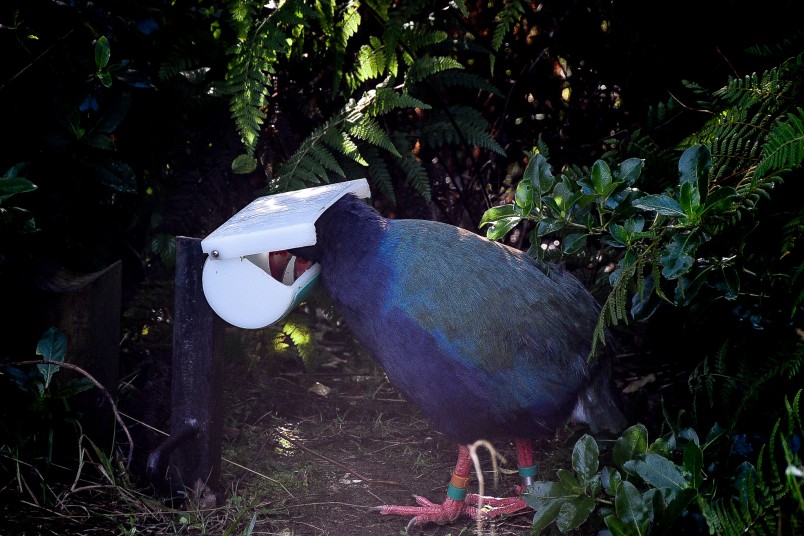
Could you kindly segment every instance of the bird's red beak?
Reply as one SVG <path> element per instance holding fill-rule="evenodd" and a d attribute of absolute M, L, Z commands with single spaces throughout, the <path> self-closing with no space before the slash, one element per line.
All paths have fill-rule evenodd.
<path fill-rule="evenodd" d="M 294 258 L 293 275 L 294 282 L 298 278 L 314 264 L 312 262 L 297 256 L 295 257 L 286 250 L 274 252 L 269 253 L 269 265 L 271 274 L 273 278 L 281 282 L 285 282 L 285 272 L 290 261 Z"/>

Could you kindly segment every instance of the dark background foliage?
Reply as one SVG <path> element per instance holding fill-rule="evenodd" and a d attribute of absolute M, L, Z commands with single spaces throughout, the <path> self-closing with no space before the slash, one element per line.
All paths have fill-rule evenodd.
<path fill-rule="evenodd" d="M 0 9 L 0 124 L 5 132 L 0 151 L 0 173 L 14 167 L 37 188 L 0 200 L 0 291 L 4 297 L 0 362 L 29 359 L 47 325 L 41 313 L 44 283 L 57 268 L 82 273 L 95 272 L 119 260 L 123 262 L 124 333 L 122 371 L 144 390 L 157 385 L 169 357 L 172 264 L 171 239 L 178 235 L 203 237 L 271 185 L 277 170 L 314 130 L 358 93 L 332 87 L 337 71 L 321 33 L 311 30 L 296 44 L 307 56 L 291 54 L 277 64 L 255 155 L 260 166 L 249 174 L 235 174 L 229 164 L 244 150 L 230 114 L 225 82 L 237 36 L 227 1 L 6 1 Z M 637 1 L 552 0 L 527 4 L 495 48 L 495 35 L 508 2 L 466 2 L 468 16 L 459 18 L 435 11 L 433 25 L 445 29 L 456 44 L 441 47 L 473 73 L 487 80 L 500 91 L 418 88 L 420 98 L 446 106 L 459 104 L 480 109 L 505 156 L 469 146 L 421 147 L 416 152 L 426 171 L 433 198 L 428 199 L 395 173 L 392 198 L 375 190 L 375 204 L 388 216 L 436 218 L 476 230 L 486 208 L 509 201 L 526 165 L 525 153 L 543 143 L 554 171 L 591 164 L 608 153 L 645 158 L 644 190 L 659 193 L 677 182 L 676 162 L 682 141 L 711 118 L 688 83 L 714 91 L 733 79 L 769 69 L 802 51 L 798 1 L 778 0 L 750 6 L 735 0 L 676 2 L 660 5 Z M 735 407 L 745 411 L 743 423 L 766 424 L 762 419 L 778 413 L 801 358 L 800 328 L 801 253 L 793 223 L 801 222 L 800 168 L 793 170 L 751 214 L 723 232 L 713 251 L 723 256 L 737 255 L 748 273 L 742 299 L 734 302 L 705 294 L 686 307 L 665 306 L 645 322 L 617 328 L 621 343 L 634 358 L 623 360 L 622 377 L 659 375 L 653 386 L 628 396 L 632 416 L 658 434 L 681 412 L 692 412 L 700 434 L 735 417 Z M 602 298 L 609 290 L 604 269 L 618 261 L 617 253 L 603 249 L 595 267 L 573 258 L 563 259 Z M 737 457 L 727 448 L 719 471 L 728 474 L 768 439 L 768 428 L 743 426 L 746 447 Z M 702 370 L 705 361 L 730 379 L 729 388 L 690 409 L 690 390 L 703 401 L 714 374 Z M 423 112 L 406 109 L 382 120 L 400 131 L 414 132 Z M 762 363 L 779 364 L 756 398 L 744 380 L 763 373 Z M 380 35 L 384 25 L 366 6 L 358 35 Z M 531 246 L 525 226 L 504 239 L 523 250 Z M 101 37 L 108 39 L 109 63 L 96 58 Z M 356 61 L 357 45 L 349 44 L 346 64 Z M 788 107 L 802 106 L 801 94 Z"/>

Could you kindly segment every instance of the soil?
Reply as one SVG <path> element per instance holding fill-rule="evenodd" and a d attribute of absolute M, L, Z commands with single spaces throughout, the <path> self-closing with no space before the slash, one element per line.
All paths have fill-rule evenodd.
<path fill-rule="evenodd" d="M 404 534 L 409 517 L 381 515 L 371 508 L 385 504 L 416 505 L 412 496 L 417 493 L 434 502 L 442 502 L 457 454 L 457 446 L 429 426 L 417 408 L 403 400 L 378 369 L 356 350 L 347 345 L 329 353 L 336 367 L 320 366 L 313 375 L 299 371 L 274 374 L 264 366 L 229 364 L 227 374 L 227 411 L 222 478 L 229 496 L 254 497 L 259 503 L 256 533 L 288 536 L 382 536 Z M 475 521 L 465 518 L 446 525 L 431 525 L 411 528 L 407 534 L 434 536 L 469 534 L 520 535 L 529 533 L 533 512 L 529 511 L 483 524 L 480 533 Z M 490 454 L 481 448 L 478 455 L 484 477 L 486 495 L 511 496 L 520 478 L 516 475 L 516 456 L 511 443 L 499 442 L 493 445 L 506 459 L 499 466 L 499 483 L 495 488 Z M 545 441 L 536 452 L 561 450 L 561 444 L 574 444 L 572 439 Z M 477 491 L 478 479 L 473 477 L 469 492 Z M 234 459 L 247 470 L 228 462 Z M 564 460 L 571 459 L 567 449 Z"/>

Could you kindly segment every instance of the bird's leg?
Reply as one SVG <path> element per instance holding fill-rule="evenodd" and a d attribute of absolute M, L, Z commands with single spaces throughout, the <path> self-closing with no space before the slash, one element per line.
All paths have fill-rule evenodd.
<path fill-rule="evenodd" d="M 458 457 L 445 500 L 442 504 L 433 503 L 421 496 L 413 496 L 420 506 L 405 506 L 385 505 L 377 508 L 382 515 L 410 515 L 414 516 L 407 526 L 422 525 L 428 523 L 450 523 L 462 515 L 468 515 L 476 519 L 477 509 L 466 504 L 464 500 L 467 494 L 466 487 L 470 479 L 471 462 L 468 448 L 464 445 L 459 445 Z"/>
<path fill-rule="evenodd" d="M 468 504 L 478 507 L 482 505 L 484 519 L 517 512 L 528 507 L 519 495 L 533 482 L 536 474 L 536 466 L 533 462 L 532 444 L 530 439 L 515 439 L 521 485 L 516 487 L 517 496 L 501 498 L 481 496 L 474 494 L 468 494 L 465 500 Z M 486 506 L 492 509 L 486 511 Z"/>
<path fill-rule="evenodd" d="M 420 496 L 413 496 L 420 506 L 396 506 L 386 505 L 378 508 L 382 515 L 410 515 L 414 516 L 407 526 L 420 525 L 428 523 L 449 523 L 464 514 L 476 520 L 479 514 L 483 519 L 491 519 L 501 515 L 514 513 L 529 507 L 520 496 L 501 498 L 481 496 L 477 494 L 467 494 L 466 488 L 470 479 L 471 462 L 468 448 L 464 445 L 459 445 L 459 455 L 449 486 L 446 499 L 440 505 Z M 515 439 L 519 470 L 523 485 L 517 488 L 518 495 L 531 483 L 536 473 L 536 467 L 533 463 L 532 445 L 529 439 Z"/>

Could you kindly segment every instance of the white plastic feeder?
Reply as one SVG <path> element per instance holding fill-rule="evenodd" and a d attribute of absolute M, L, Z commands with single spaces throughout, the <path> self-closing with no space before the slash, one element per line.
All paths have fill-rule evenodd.
<path fill-rule="evenodd" d="M 210 306 L 223 320 L 238 327 L 252 329 L 261 328 L 279 321 L 297 305 L 315 284 L 322 268 L 317 264 L 313 265 L 293 281 L 294 258 L 290 259 L 282 283 L 272 276 L 269 267 L 269 253 L 312 245 L 317 241 L 315 223 L 324 211 L 344 195 L 351 193 L 362 198 L 370 198 L 370 190 L 366 179 L 361 179 L 257 198 L 201 241 L 202 251 L 208 255 L 203 269 L 202 282 L 204 294 Z"/>

